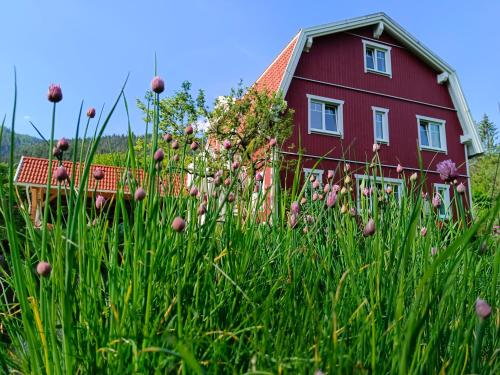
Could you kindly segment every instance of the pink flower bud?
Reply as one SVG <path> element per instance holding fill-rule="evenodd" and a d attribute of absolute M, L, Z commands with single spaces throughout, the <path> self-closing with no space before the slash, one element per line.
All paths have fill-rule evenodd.
<path fill-rule="evenodd" d="M 63 153 L 61 149 L 60 149 L 56 146 L 54 146 L 53 149 L 53 156 L 57 158 L 58 159 L 60 159 L 61 158 Z"/>
<path fill-rule="evenodd" d="M 427 233 L 427 229 L 426 227 L 422 227 L 420 231 L 421 236 L 424 237 L 425 237 Z"/>
<path fill-rule="evenodd" d="M 232 164 L 232 168 L 233 170 L 237 170 L 240 166 L 240 163 L 238 161 L 234 161 Z"/>
<path fill-rule="evenodd" d="M 256 183 L 255 182 L 254 189 L 254 193 L 258 193 L 260 190 L 260 184 Z"/>
<path fill-rule="evenodd" d="M 89 109 L 88 107 L 87 114 L 86 112 L 87 116 L 87 117 L 92 118 L 94 118 L 96 113 L 96 112 L 95 108 L 91 107 Z"/>
<path fill-rule="evenodd" d="M 336 192 L 337 193 L 341 190 L 340 186 L 338 184 L 334 184 L 332 187 L 332 191 Z"/>
<path fill-rule="evenodd" d="M 332 180 L 334 177 L 334 171 L 332 170 L 328 170 L 327 174 L 327 178 L 328 180 Z"/>
<path fill-rule="evenodd" d="M 98 181 L 103 179 L 105 176 L 105 175 L 104 171 L 100 168 L 96 168 L 95 170 L 94 168 L 93 175 L 94 179 Z"/>
<path fill-rule="evenodd" d="M 224 185 L 227 186 L 231 185 L 231 179 L 232 178 L 228 177 L 224 180 Z"/>
<path fill-rule="evenodd" d="M 48 99 L 50 102 L 57 103 L 61 101 L 63 97 L 62 92 L 60 85 L 52 84 L 49 86 L 48 93 Z"/>
<path fill-rule="evenodd" d="M 432 247 L 431 250 L 431 254 L 432 256 L 436 256 L 438 252 L 438 249 L 436 247 Z"/>
<path fill-rule="evenodd" d="M 177 154 L 176 153 L 173 157 L 173 161 L 176 162 L 178 162 L 180 159 L 179 155 Z"/>
<path fill-rule="evenodd" d="M 325 194 L 329 192 L 330 190 L 330 186 L 329 184 L 325 184 L 324 189 L 323 187 L 323 191 Z"/>
<path fill-rule="evenodd" d="M 134 197 L 136 201 L 140 201 L 144 200 L 146 196 L 146 192 L 142 187 L 138 187 L 135 192 Z"/>
<path fill-rule="evenodd" d="M 460 194 L 464 194 L 466 190 L 465 185 L 462 183 L 460 183 L 457 187 L 457 192 Z"/>
<path fill-rule="evenodd" d="M 168 133 L 165 133 L 163 136 L 164 141 L 167 141 L 165 142 L 169 143 L 171 142 L 173 138 L 172 134 Z"/>
<path fill-rule="evenodd" d="M 374 143 L 372 147 L 372 149 L 374 153 L 379 151 L 380 149 L 380 145 L 375 143 Z"/>
<path fill-rule="evenodd" d="M 289 217 L 289 226 L 292 230 L 293 229 L 297 226 L 298 220 L 298 215 L 293 213 L 291 213 Z"/>
<path fill-rule="evenodd" d="M 227 201 L 230 203 L 234 202 L 235 198 L 234 193 L 231 192 L 228 194 Z"/>
<path fill-rule="evenodd" d="M 357 214 L 356 208 L 352 207 L 350 210 L 350 215 L 353 217 L 355 217 Z"/>
<path fill-rule="evenodd" d="M 372 192 L 372 188 L 367 188 L 366 186 L 363 190 L 363 195 L 366 197 L 370 196 Z"/>
<path fill-rule="evenodd" d="M 403 172 L 403 168 L 401 164 L 398 164 L 396 170 L 397 173 L 399 174 Z"/>
<path fill-rule="evenodd" d="M 65 138 L 61 138 L 57 143 L 57 145 L 56 147 L 60 149 L 62 151 L 67 151 L 69 148 L 69 143 Z"/>
<path fill-rule="evenodd" d="M 302 197 L 300 203 L 302 205 L 303 205 L 307 203 L 307 199 L 304 197 Z"/>
<path fill-rule="evenodd" d="M 47 262 L 46 261 L 42 261 L 37 264 L 36 270 L 39 275 L 44 277 L 48 277 L 50 274 L 52 270 L 52 266 Z"/>
<path fill-rule="evenodd" d="M 317 181 L 314 181 L 312 185 L 314 189 L 318 189 L 320 186 L 320 185 L 319 181 L 315 180 Z"/>
<path fill-rule="evenodd" d="M 363 232 L 363 236 L 365 237 L 372 236 L 375 232 L 375 223 L 373 219 L 371 217 L 365 226 Z"/>
<path fill-rule="evenodd" d="M 295 214 L 299 214 L 300 212 L 300 207 L 298 203 L 298 202 L 295 201 L 291 203 L 291 207 L 290 211 Z"/>
<path fill-rule="evenodd" d="M 172 149 L 176 150 L 177 149 L 179 148 L 179 144 L 177 140 L 173 140 L 171 144 Z"/>
<path fill-rule="evenodd" d="M 423 200 L 428 200 L 428 193 L 423 191 L 422 191 L 421 195 Z"/>
<path fill-rule="evenodd" d="M 160 147 L 154 154 L 154 159 L 156 162 L 160 162 L 163 161 L 164 157 L 164 152 Z"/>
<path fill-rule="evenodd" d="M 255 179 L 257 179 L 255 180 L 259 182 L 263 181 L 263 175 L 261 173 L 257 173 Z"/>
<path fill-rule="evenodd" d="M 194 131 L 194 130 L 192 125 L 188 125 L 185 129 L 184 131 L 186 135 L 192 135 Z"/>
<path fill-rule="evenodd" d="M 214 176 L 213 182 L 215 186 L 217 186 L 221 185 L 222 181 L 221 177 L 220 176 L 216 176 L 215 178 Z"/>
<path fill-rule="evenodd" d="M 305 219 L 308 224 L 313 224 L 315 220 L 314 217 L 315 216 L 313 216 L 309 214 L 305 216 Z"/>
<path fill-rule="evenodd" d="M 196 151 L 197 150 L 199 146 L 197 142 L 195 141 L 193 141 L 190 146 L 190 147 L 192 151 Z"/>
<path fill-rule="evenodd" d="M 203 204 L 200 204 L 197 210 L 197 214 L 198 216 L 202 216 L 202 215 L 206 214 L 207 210 L 206 204 L 202 203 Z"/>
<path fill-rule="evenodd" d="M 151 84 L 151 90 L 158 94 L 162 93 L 164 90 L 164 82 L 159 76 L 156 76 L 152 79 Z"/>
<path fill-rule="evenodd" d="M 476 301 L 475 307 L 476 313 L 479 319 L 483 320 L 488 318 L 491 314 L 491 309 L 490 305 L 484 300 L 479 298 Z"/>
<path fill-rule="evenodd" d="M 332 207 L 334 206 L 337 200 L 337 194 L 336 192 L 332 192 L 328 194 L 326 202 L 327 207 L 331 208 Z"/>
<path fill-rule="evenodd" d="M 436 194 L 436 196 L 435 194 L 432 200 L 432 204 L 434 208 L 438 208 L 441 204 L 441 200 L 440 196 Z"/>
<path fill-rule="evenodd" d="M 313 201 L 317 201 L 319 197 L 318 193 L 314 192 L 316 193 L 313 193 L 312 198 Z"/>
<path fill-rule="evenodd" d="M 323 194 L 319 194 L 318 197 L 319 200 L 323 200 L 324 199 L 324 195 Z"/>
<path fill-rule="evenodd" d="M 316 179 L 317 178 L 313 175 L 311 175 L 309 179 L 309 180 L 311 183 L 315 181 Z"/>
<path fill-rule="evenodd" d="M 177 232 L 181 232 L 185 229 L 186 223 L 181 217 L 177 217 L 173 220 L 172 225 L 172 229 Z"/>
<path fill-rule="evenodd" d="M 346 172 L 346 173 L 350 171 L 351 168 L 349 163 L 345 163 L 344 168 L 344 172 Z"/>
<path fill-rule="evenodd" d="M 106 201 L 106 200 L 103 195 L 99 195 L 96 197 L 95 206 L 97 210 L 101 210 L 103 208 Z"/>
<path fill-rule="evenodd" d="M 190 196 L 194 197 L 198 195 L 198 189 L 194 186 L 192 186 L 189 193 L 190 195 Z"/>
<path fill-rule="evenodd" d="M 275 138 L 271 138 L 269 141 L 269 147 L 274 147 L 276 145 L 277 141 Z"/>
<path fill-rule="evenodd" d="M 227 150 L 231 149 L 232 145 L 231 147 L 231 144 L 229 140 L 224 140 L 223 143 L 223 147 Z"/>
<path fill-rule="evenodd" d="M 64 181 L 68 179 L 68 175 L 67 171 L 65 167 L 61 165 L 61 166 L 58 167 L 55 173 L 55 178 L 60 182 Z"/>

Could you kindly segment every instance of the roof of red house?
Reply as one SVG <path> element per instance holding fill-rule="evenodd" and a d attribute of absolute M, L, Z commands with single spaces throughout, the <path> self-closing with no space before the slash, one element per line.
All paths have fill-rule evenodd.
<path fill-rule="evenodd" d="M 119 187 L 123 184 L 126 194 L 129 190 L 127 184 L 127 176 L 132 175 L 140 186 L 146 174 L 141 169 L 137 169 L 134 173 L 128 173 L 126 168 L 113 166 L 92 164 L 90 167 L 90 172 L 88 180 L 88 191 L 94 191 L 102 193 L 116 193 Z M 44 158 L 39 158 L 23 156 L 18 166 L 14 180 L 14 184 L 21 186 L 38 187 L 47 187 L 48 171 L 49 160 Z M 80 177 L 84 170 L 84 165 L 76 162 L 75 186 L 78 186 Z M 59 162 L 55 159 L 52 164 L 52 177 L 51 186 L 55 188 L 58 184 L 54 176 L 56 170 L 59 166 Z M 174 176 L 174 194 L 178 195 L 181 187 L 179 174 Z M 93 178 L 93 171 L 99 168 L 104 171 L 104 178 L 98 181 Z M 62 164 L 66 169 L 71 179 L 73 172 L 73 163 L 68 161 L 63 161 Z"/>
<path fill-rule="evenodd" d="M 267 68 L 261 76 L 256 80 L 255 85 L 259 88 L 266 89 L 272 92 L 274 92 L 279 89 L 284 77 L 286 70 L 288 66 L 294 49 L 299 38 L 300 33 L 299 31 L 294 37 L 275 59 Z"/>

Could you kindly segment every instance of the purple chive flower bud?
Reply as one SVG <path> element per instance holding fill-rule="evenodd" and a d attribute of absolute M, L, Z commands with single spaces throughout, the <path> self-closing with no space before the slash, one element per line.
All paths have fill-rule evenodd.
<path fill-rule="evenodd" d="M 60 85 L 52 84 L 49 86 L 48 93 L 48 99 L 50 102 L 57 103 L 61 101 L 63 97 L 62 92 Z"/>
<path fill-rule="evenodd" d="M 224 180 L 224 184 L 225 186 L 229 186 L 231 183 L 231 178 L 227 177 L 229 178 L 227 178 Z"/>
<path fill-rule="evenodd" d="M 436 169 L 439 174 L 441 179 L 446 182 L 450 182 L 454 180 L 454 179 L 458 177 L 458 171 L 456 167 L 456 165 L 452 160 L 448 159 L 441 162 L 436 165 Z"/>
<path fill-rule="evenodd" d="M 341 189 L 339 185 L 335 184 L 332 186 L 332 191 L 338 193 Z"/>
<path fill-rule="evenodd" d="M 168 133 L 167 133 L 163 135 L 164 142 L 165 140 L 168 144 L 169 143 L 171 142 L 173 138 L 172 134 Z"/>
<path fill-rule="evenodd" d="M 309 214 L 305 216 L 305 219 L 308 224 L 313 224 L 315 220 L 314 217 L 315 216 L 313 216 Z"/>
<path fill-rule="evenodd" d="M 179 155 L 177 154 L 176 153 L 173 157 L 173 160 L 176 162 L 178 162 L 180 159 Z"/>
<path fill-rule="evenodd" d="M 206 214 L 207 210 L 206 204 L 203 203 L 198 207 L 197 212 L 198 216 L 202 216 L 202 215 Z"/>
<path fill-rule="evenodd" d="M 420 231 L 421 236 L 424 237 L 425 237 L 427 233 L 427 229 L 426 227 L 422 227 Z"/>
<path fill-rule="evenodd" d="M 312 185 L 314 189 L 316 189 L 320 187 L 320 185 L 319 181 L 315 180 L 317 181 L 314 181 Z"/>
<path fill-rule="evenodd" d="M 330 186 L 327 182 L 327 185 L 326 183 L 323 189 L 323 191 L 325 194 L 329 192 L 330 190 Z"/>
<path fill-rule="evenodd" d="M 432 247 L 431 250 L 431 254 L 432 256 L 436 256 L 438 252 L 438 249 L 436 247 Z"/>
<path fill-rule="evenodd" d="M 365 197 L 366 197 L 370 196 L 372 192 L 372 188 L 365 187 L 363 190 L 363 192 L 362 192 Z"/>
<path fill-rule="evenodd" d="M 52 266 L 47 262 L 46 261 L 42 261 L 37 264 L 36 271 L 40 276 L 47 277 L 49 276 L 52 270 Z"/>
<path fill-rule="evenodd" d="M 214 185 L 216 186 L 220 186 L 222 182 L 222 180 L 220 176 L 215 176 L 213 180 Z"/>
<path fill-rule="evenodd" d="M 375 232 L 375 223 L 373 219 L 371 217 L 365 226 L 363 232 L 363 236 L 365 237 L 372 236 Z"/>
<path fill-rule="evenodd" d="M 98 181 L 103 179 L 105 176 L 105 175 L 104 171 L 100 168 L 96 168 L 95 170 L 94 168 L 93 175 L 94 179 Z"/>
<path fill-rule="evenodd" d="M 438 208 L 441 204 L 441 199 L 439 195 L 437 194 L 435 195 L 434 196 L 432 200 L 432 204 L 434 208 Z"/>
<path fill-rule="evenodd" d="M 106 200 L 103 195 L 99 195 L 96 197 L 95 206 L 97 210 L 101 210 L 103 208 L 106 201 Z"/>
<path fill-rule="evenodd" d="M 277 144 L 277 140 L 275 138 L 271 138 L 269 141 L 269 147 L 273 147 Z"/>
<path fill-rule="evenodd" d="M 197 142 L 195 141 L 193 141 L 190 146 L 190 148 L 192 151 L 196 151 L 197 150 L 199 146 Z"/>
<path fill-rule="evenodd" d="M 289 217 L 289 224 L 290 228 L 294 229 L 297 225 L 298 221 L 298 215 L 293 213 L 291 213 Z"/>
<path fill-rule="evenodd" d="M 179 144 L 177 140 L 173 140 L 171 144 L 172 149 L 176 150 L 177 149 L 179 148 Z"/>
<path fill-rule="evenodd" d="M 238 161 L 234 161 L 232 164 L 232 168 L 233 170 L 237 170 L 240 166 L 240 163 Z"/>
<path fill-rule="evenodd" d="M 374 153 L 379 151 L 380 149 L 380 145 L 375 143 L 374 143 L 372 147 L 372 149 Z"/>
<path fill-rule="evenodd" d="M 62 166 L 59 166 L 55 172 L 55 178 L 60 182 L 64 181 L 68 179 L 68 175 L 67 171 L 65 167 L 61 165 Z"/>
<path fill-rule="evenodd" d="M 257 179 L 255 180 L 259 182 L 263 181 L 263 175 L 261 173 L 257 173 L 255 179 Z"/>
<path fill-rule="evenodd" d="M 144 200 L 146 196 L 146 192 L 142 187 L 138 187 L 135 192 L 134 195 L 134 197 L 136 201 L 140 201 Z"/>
<path fill-rule="evenodd" d="M 318 196 L 319 200 L 323 200 L 324 199 L 324 195 L 323 194 L 319 194 Z"/>
<path fill-rule="evenodd" d="M 334 171 L 332 170 L 328 170 L 327 174 L 327 178 L 328 180 L 332 180 L 334 176 Z"/>
<path fill-rule="evenodd" d="M 319 198 L 319 194 L 315 192 L 314 194 L 313 192 L 312 199 L 313 201 L 317 201 Z"/>
<path fill-rule="evenodd" d="M 173 220 L 172 225 L 172 229 L 177 232 L 181 232 L 185 229 L 186 223 L 181 217 L 177 217 Z"/>
<path fill-rule="evenodd" d="M 230 192 L 228 195 L 227 199 L 230 203 L 234 202 L 235 198 L 235 197 L 234 193 Z"/>
<path fill-rule="evenodd" d="M 87 117 L 92 118 L 94 118 L 96 113 L 96 112 L 95 108 L 91 107 L 89 109 L 88 107 L 87 114 L 86 112 L 87 116 Z"/>
<path fill-rule="evenodd" d="M 332 207 L 334 206 L 337 200 L 337 193 L 335 192 L 330 192 L 327 197 L 326 203 L 327 207 L 331 208 Z"/>
<path fill-rule="evenodd" d="M 300 203 L 302 205 L 303 205 L 307 203 L 307 199 L 304 197 L 302 197 Z"/>
<path fill-rule="evenodd" d="M 479 319 L 484 320 L 488 318 L 491 314 L 491 309 L 490 305 L 484 300 L 479 298 L 476 301 L 475 307 L 476 313 Z"/>
<path fill-rule="evenodd" d="M 399 174 L 403 172 L 403 168 L 401 164 L 398 164 L 396 170 L 397 173 Z"/>
<path fill-rule="evenodd" d="M 67 151 L 69 148 L 69 143 L 65 138 L 61 138 L 57 143 L 57 145 L 56 147 L 60 149 L 62 151 Z"/>
<path fill-rule="evenodd" d="M 460 194 L 464 194 L 466 190 L 465 185 L 462 183 L 460 183 L 457 187 L 457 192 Z"/>
<path fill-rule="evenodd" d="M 156 162 L 160 162 L 163 161 L 164 157 L 164 152 L 160 147 L 154 154 L 154 159 Z"/>
<path fill-rule="evenodd" d="M 194 130 L 192 125 L 188 125 L 185 129 L 184 131 L 186 135 L 192 135 L 194 131 Z"/>
<path fill-rule="evenodd" d="M 316 179 L 317 178 L 313 175 L 311 175 L 309 179 L 309 180 L 312 184 Z"/>
<path fill-rule="evenodd" d="M 229 140 L 225 140 L 224 139 L 223 144 L 224 149 L 228 150 L 231 149 L 232 146 Z"/>
<path fill-rule="evenodd" d="M 190 196 L 194 197 L 198 195 L 198 189 L 194 186 L 192 186 L 189 192 Z"/>
<path fill-rule="evenodd" d="M 300 212 L 300 207 L 298 203 L 298 202 L 295 201 L 291 203 L 291 207 L 290 211 L 295 214 L 299 214 Z"/>
<path fill-rule="evenodd" d="M 59 159 L 61 158 L 63 153 L 61 149 L 60 149 L 56 146 L 54 146 L 53 149 L 53 156 Z"/>
<path fill-rule="evenodd" d="M 159 76 L 156 76 L 152 79 L 151 84 L 151 90 L 158 94 L 162 93 L 164 90 L 164 82 Z"/>

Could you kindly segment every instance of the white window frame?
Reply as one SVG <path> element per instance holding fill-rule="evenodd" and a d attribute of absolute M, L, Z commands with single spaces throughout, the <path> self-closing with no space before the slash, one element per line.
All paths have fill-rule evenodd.
<path fill-rule="evenodd" d="M 384 44 L 378 43 L 368 40 L 362 40 L 363 46 L 363 51 L 364 69 L 365 73 L 374 73 L 383 75 L 392 78 L 391 50 L 392 47 Z M 367 48 L 371 48 L 377 51 L 383 51 L 385 54 L 385 59 L 386 71 L 381 71 L 377 69 L 377 65 L 376 52 L 374 58 L 374 69 L 368 68 L 366 60 L 366 52 Z"/>
<path fill-rule="evenodd" d="M 304 181 L 308 182 L 311 175 L 313 175 L 315 176 L 317 180 L 319 180 L 321 186 L 323 186 L 323 178 L 324 170 L 319 169 L 303 168 L 303 170 L 305 177 L 306 180 Z"/>
<path fill-rule="evenodd" d="M 434 194 L 438 194 L 441 199 L 441 203 L 444 207 L 446 213 L 442 214 L 438 211 L 439 213 L 439 218 L 444 219 L 448 219 L 450 214 L 449 209 L 451 204 L 450 191 L 450 186 L 446 184 L 436 183 L 434 185 Z M 443 195 L 439 192 L 440 188 L 444 190 L 444 194 Z M 431 199 L 433 198 L 432 196 Z"/>
<path fill-rule="evenodd" d="M 308 104 L 308 134 L 315 133 L 324 134 L 343 137 L 343 107 L 344 101 L 342 100 L 330 98 L 307 94 Z M 330 131 L 325 129 L 325 105 L 332 105 L 337 107 L 337 131 Z M 311 101 L 321 102 L 323 104 L 322 111 L 322 129 L 316 129 L 311 127 Z"/>
<path fill-rule="evenodd" d="M 399 191 L 398 198 L 399 202 L 401 202 L 403 190 L 403 185 L 404 181 L 401 179 L 385 177 L 375 177 L 368 175 L 355 174 L 356 184 L 357 203 L 357 207 L 358 211 L 361 211 L 361 205 L 362 193 L 360 189 L 362 182 L 368 180 L 371 184 L 371 182 L 380 183 L 387 183 L 391 185 L 399 185 Z M 370 210 L 373 206 L 373 194 L 370 199 Z M 385 189 L 385 185 L 383 188 Z"/>
<path fill-rule="evenodd" d="M 389 145 L 389 121 L 388 116 L 389 110 L 390 109 L 373 106 L 372 105 L 373 117 L 374 139 L 374 143 L 381 143 Z M 380 112 L 384 114 L 383 119 L 383 127 L 382 125 L 383 135 L 386 137 L 381 139 L 377 138 L 376 127 L 376 116 L 377 112 Z"/>
<path fill-rule="evenodd" d="M 446 124 L 446 120 L 429 117 L 420 115 L 416 115 L 417 123 L 417 128 L 419 144 L 420 149 L 423 150 L 443 152 L 443 153 L 447 154 L 446 130 L 445 126 Z M 422 142 L 420 132 L 420 121 L 424 121 L 436 123 L 439 125 L 440 132 L 441 148 L 435 147 L 428 145 L 422 145 Z M 431 139 L 429 136 L 429 143 Z"/>

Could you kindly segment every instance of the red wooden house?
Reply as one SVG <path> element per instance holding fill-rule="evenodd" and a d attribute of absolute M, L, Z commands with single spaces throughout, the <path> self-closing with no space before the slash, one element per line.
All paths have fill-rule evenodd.
<path fill-rule="evenodd" d="M 301 147 L 304 158 L 304 173 L 314 173 L 321 181 L 326 182 L 326 170 L 336 170 L 337 180 L 341 179 L 344 162 L 348 162 L 355 177 L 358 197 L 364 180 L 368 179 L 366 166 L 373 156 L 373 143 L 380 144 L 379 157 L 383 167 L 384 183 L 389 184 L 398 192 L 403 183 L 402 175 L 396 172 L 397 165 L 401 163 L 407 176 L 415 172 L 419 173 L 418 152 L 422 156 L 429 194 L 439 193 L 445 203 L 450 202 L 451 188 L 442 182 L 436 170 L 436 164 L 449 158 L 456 163 L 460 175 L 458 179 L 468 186 L 469 178 L 468 158 L 483 152 L 471 115 L 456 73 L 450 66 L 383 12 L 371 15 L 300 30 L 258 79 L 255 85 L 273 91 L 280 90 L 291 108 L 295 110 L 293 135 L 285 142 L 280 151 L 287 158 L 296 158 Z M 269 169 L 266 173 L 266 184 L 270 183 L 271 173 Z M 314 171 L 309 170 L 324 156 Z M 447 214 L 443 208 L 442 217 Z"/>

